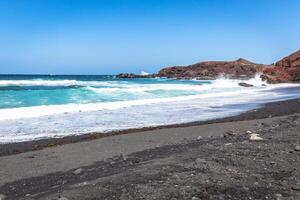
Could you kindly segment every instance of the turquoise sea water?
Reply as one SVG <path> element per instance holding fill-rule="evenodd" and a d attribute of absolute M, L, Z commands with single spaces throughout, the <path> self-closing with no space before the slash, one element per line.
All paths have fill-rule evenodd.
<path fill-rule="evenodd" d="M 154 126 L 212 119 L 235 115 L 260 106 L 264 103 L 289 99 L 300 97 L 300 88 L 298 84 L 285 84 L 269 85 L 262 82 L 258 76 L 247 81 L 235 80 L 230 80 L 221 77 L 214 81 L 200 80 L 175 80 L 162 78 L 152 79 L 120 79 L 109 75 L 89 76 L 79 75 L 75 76 L 27 75 L 0 75 L 0 143 L 16 142 L 51 137 L 62 137 L 67 135 L 82 134 L 93 132 L 106 132 L 116 130 Z M 239 82 L 246 82 L 254 86 L 247 88 L 239 86 Z"/>
<path fill-rule="evenodd" d="M 0 108 L 9 108 L 33 106 L 48 105 L 58 105 L 74 103 L 80 104 L 85 103 L 107 102 L 124 101 L 142 99 L 169 97 L 198 94 L 202 91 L 193 90 L 188 88 L 190 86 L 200 84 L 200 81 L 183 81 L 167 79 L 118 79 L 113 76 L 106 75 L 92 76 L 76 75 L 78 76 L 68 76 L 60 75 L 56 76 L 44 75 L 0 75 Z M 201 84 L 209 84 L 211 81 L 202 81 Z"/>

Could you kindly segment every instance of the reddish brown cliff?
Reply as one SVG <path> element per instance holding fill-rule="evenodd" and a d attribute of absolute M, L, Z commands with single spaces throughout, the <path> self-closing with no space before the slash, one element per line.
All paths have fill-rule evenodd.
<path fill-rule="evenodd" d="M 269 83 L 273 83 L 294 82 L 299 82 L 300 80 L 300 50 L 290 55 L 275 63 L 275 66 L 270 67 L 263 70 L 263 75 L 261 76 L 263 80 L 267 80 Z"/>
<path fill-rule="evenodd" d="M 254 77 L 258 73 L 262 73 L 261 78 L 266 81 L 270 83 L 296 82 L 300 82 L 300 50 L 286 57 L 272 65 L 257 64 L 243 59 L 239 59 L 235 61 L 216 61 L 200 62 L 192 65 L 184 66 L 177 66 L 164 68 L 160 70 L 158 74 L 145 75 L 123 74 L 118 75 L 117 77 L 122 78 L 144 78 L 163 77 L 181 79 L 215 79 L 221 75 L 224 75 L 230 78 L 248 79 Z"/>
<path fill-rule="evenodd" d="M 200 79 L 214 79 L 221 75 L 225 75 L 230 78 L 249 78 L 254 77 L 256 73 L 261 72 L 267 67 L 266 65 L 258 64 L 253 63 L 244 59 L 239 59 L 235 61 L 224 62 L 226 61 L 216 61 L 202 62 L 187 66 L 178 66 L 165 68 L 159 71 L 158 76 L 163 77 L 183 79 L 197 78 Z"/>

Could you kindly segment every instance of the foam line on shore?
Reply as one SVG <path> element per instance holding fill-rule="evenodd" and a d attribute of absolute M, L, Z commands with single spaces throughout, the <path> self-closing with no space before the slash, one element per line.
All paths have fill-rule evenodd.
<path fill-rule="evenodd" d="M 179 102 L 191 100 L 199 100 L 215 98 L 224 98 L 224 102 L 228 100 L 232 102 L 225 102 L 228 103 L 234 103 L 236 99 L 239 101 L 243 99 L 243 95 L 245 95 L 249 98 L 258 98 L 258 96 L 268 96 L 272 93 L 272 89 L 276 88 L 295 87 L 295 84 L 282 84 L 280 85 L 272 85 L 271 87 L 261 88 L 255 88 L 230 92 L 224 92 L 205 94 L 183 96 L 164 98 L 149 99 L 145 99 L 125 101 L 110 102 L 100 103 L 76 104 L 53 105 L 49 105 L 26 107 L 4 109 L 0 109 L 0 120 L 11 120 L 25 118 L 29 118 L 38 117 L 57 114 L 69 113 L 82 112 L 104 110 L 112 110 L 119 109 L 127 107 L 143 105 L 155 104 L 171 102 Z M 267 93 L 263 93 L 263 91 L 270 91 Z M 225 97 L 233 97 L 231 99 Z"/>

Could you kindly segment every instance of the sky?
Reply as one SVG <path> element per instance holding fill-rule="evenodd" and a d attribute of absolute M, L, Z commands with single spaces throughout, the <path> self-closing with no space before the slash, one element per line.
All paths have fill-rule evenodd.
<path fill-rule="evenodd" d="M 157 72 L 162 67 L 177 65 L 185 65 L 208 60 L 234 60 L 242 57 L 254 62 L 267 64 L 272 63 L 293 52 L 300 49 L 300 0 L 295 0 L 0 0 L 0 74 L 115 74 L 123 72 L 139 73 L 143 71 L 151 73 Z"/>

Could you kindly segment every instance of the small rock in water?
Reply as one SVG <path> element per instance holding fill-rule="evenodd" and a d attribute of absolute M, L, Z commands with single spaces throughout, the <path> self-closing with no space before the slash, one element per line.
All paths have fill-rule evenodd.
<path fill-rule="evenodd" d="M 192 200 L 201 200 L 199 198 L 194 196 L 193 198 L 192 196 Z"/>
<path fill-rule="evenodd" d="M 202 136 L 198 136 L 197 139 L 198 140 L 202 140 L 204 138 Z"/>
<path fill-rule="evenodd" d="M 295 150 L 294 148 L 295 151 L 300 151 L 300 145 L 295 146 Z"/>
<path fill-rule="evenodd" d="M 240 86 L 245 87 L 253 87 L 254 85 L 243 82 L 241 82 L 237 84 Z"/>
<path fill-rule="evenodd" d="M 0 194 L 0 200 L 2 200 L 6 199 L 6 195 L 2 194 Z"/>
<path fill-rule="evenodd" d="M 80 168 L 76 169 L 73 173 L 73 174 L 77 175 L 81 173 L 82 173 L 83 169 L 82 171 L 82 168 Z"/>
<path fill-rule="evenodd" d="M 263 138 L 258 136 L 260 135 L 258 134 L 251 134 L 250 137 L 251 142 L 252 141 L 256 141 L 263 140 Z"/>

